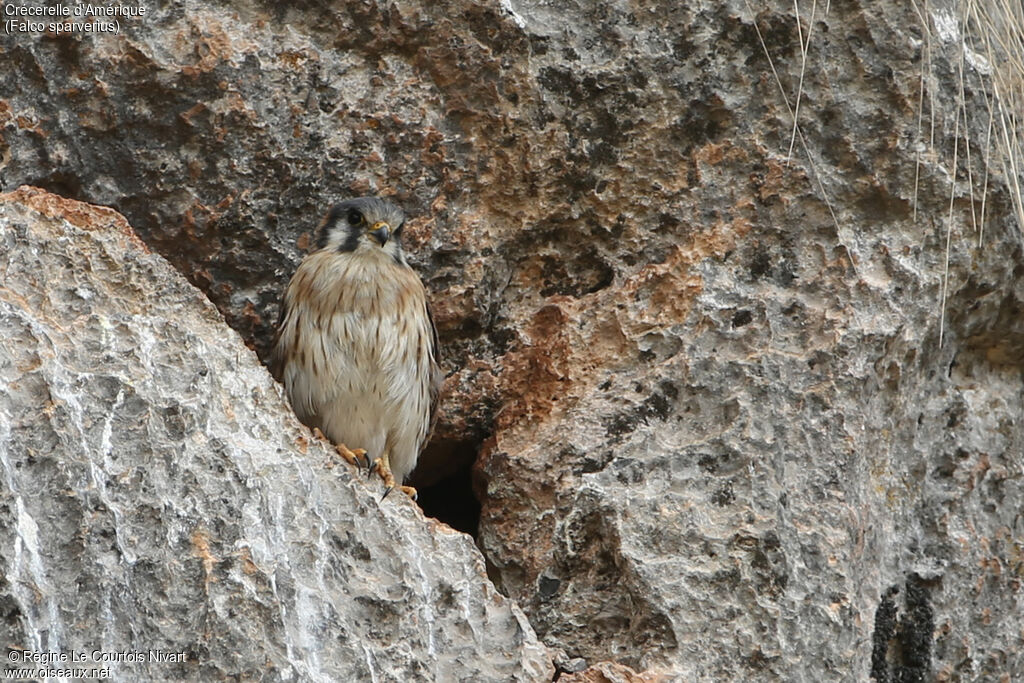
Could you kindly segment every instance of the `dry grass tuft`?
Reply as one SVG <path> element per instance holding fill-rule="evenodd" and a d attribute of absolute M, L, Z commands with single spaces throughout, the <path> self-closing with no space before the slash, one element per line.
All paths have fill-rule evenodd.
<path fill-rule="evenodd" d="M 939 344 L 943 341 L 946 303 L 949 275 L 949 255 L 954 218 L 953 210 L 957 187 L 958 160 L 962 128 L 966 164 L 967 186 L 971 200 L 971 219 L 979 248 L 983 245 L 990 177 L 996 167 L 1010 192 L 1018 228 L 1024 236 L 1024 203 L 1021 190 L 1024 155 L 1024 22 L 1024 5 L 1018 0 L 960 0 L 955 18 L 961 35 L 957 63 L 959 84 L 954 145 L 950 177 L 952 181 L 947 222 L 945 263 L 942 287 Z M 985 110 L 970 105 L 965 98 L 964 81 L 966 68 L 980 74 L 984 85 Z M 974 140 L 974 147 L 982 151 L 980 201 L 975 201 L 974 165 L 972 161 L 970 131 L 985 130 L 984 140 Z M 919 15 L 933 22 L 923 24 L 929 35 L 938 15 L 928 11 L 927 3 Z"/>
<path fill-rule="evenodd" d="M 983 57 L 988 66 L 990 90 L 986 91 L 988 122 L 985 149 L 986 155 L 993 153 L 1012 195 L 1018 225 L 1024 234 L 1024 204 L 1021 187 L 1024 168 L 1024 114 L 1024 5 L 1018 0 L 963 0 L 966 30 L 965 49 Z M 989 162 L 986 156 L 984 189 L 987 190 Z M 985 194 L 983 193 L 980 227 L 984 225 L 984 210 Z M 984 232 L 979 227 L 979 244 Z"/>
<path fill-rule="evenodd" d="M 955 205 L 958 195 L 970 199 L 970 223 L 980 248 L 984 243 L 984 228 L 989 208 L 988 195 L 993 177 L 998 176 L 1010 191 L 1014 215 L 1021 235 L 1024 240 L 1024 197 L 1022 191 L 1024 168 L 1024 2 L 1020 0 L 959 0 L 953 3 L 930 0 L 910 0 L 923 32 L 922 57 L 917 115 L 917 143 L 913 197 L 913 221 L 919 220 L 918 198 L 922 163 L 944 169 L 950 184 L 945 226 L 945 256 L 941 283 L 939 345 L 944 341 L 945 313 L 949 281 L 950 250 L 954 248 Z M 796 141 L 800 143 L 820 192 L 829 209 L 844 246 L 857 238 L 837 217 L 800 126 L 800 110 L 814 23 L 828 16 L 830 3 L 826 0 L 822 9 L 817 0 L 792 0 L 800 54 L 799 77 L 792 98 L 783 85 L 755 19 L 753 24 L 792 122 L 787 162 L 792 157 Z M 937 115 L 941 113 L 937 96 L 936 58 L 943 56 L 956 71 L 958 89 L 952 143 L 937 140 Z M 985 105 L 977 99 L 967 101 L 965 83 L 966 79 L 981 86 Z M 938 223 L 938 216 L 926 216 L 929 225 Z M 756 16 L 748 0 L 744 0 L 749 14 Z"/>

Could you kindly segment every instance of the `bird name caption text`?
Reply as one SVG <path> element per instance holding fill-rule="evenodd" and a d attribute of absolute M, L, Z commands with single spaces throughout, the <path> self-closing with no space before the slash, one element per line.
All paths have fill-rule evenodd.
<path fill-rule="evenodd" d="M 4 3 L 2 15 L 5 34 L 44 34 L 52 37 L 74 33 L 96 33 L 119 34 L 122 27 L 122 20 L 143 18 L 147 13 L 147 8 L 142 5 L 116 4 L 96 4 L 77 2 L 73 4 L 51 5 L 43 5 L 26 3 Z"/>

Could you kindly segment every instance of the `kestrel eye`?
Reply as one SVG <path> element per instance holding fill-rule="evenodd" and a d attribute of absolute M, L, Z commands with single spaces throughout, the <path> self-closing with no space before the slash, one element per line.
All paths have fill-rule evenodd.
<path fill-rule="evenodd" d="M 350 209 L 347 216 L 347 219 L 350 225 L 355 226 L 361 224 L 363 221 L 363 215 L 358 210 L 354 209 Z"/>

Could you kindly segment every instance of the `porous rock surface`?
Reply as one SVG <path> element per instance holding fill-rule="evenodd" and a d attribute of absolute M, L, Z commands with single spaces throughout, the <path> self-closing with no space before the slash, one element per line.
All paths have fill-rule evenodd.
<path fill-rule="evenodd" d="M 354 2 L 289 4 L 238 1 L 155 3 L 117 36 L 7 36 L 2 55 L 18 76 L 0 76 L 0 186 L 29 182 L 121 210 L 144 239 L 204 291 L 249 344 L 265 353 L 281 290 L 330 202 L 355 194 L 388 194 L 411 214 L 406 248 L 431 289 L 449 374 L 440 429 L 426 459 L 436 474 L 459 458 L 473 458 L 481 512 L 478 541 L 499 590 L 516 599 L 569 677 L 704 680 L 1011 680 L 1023 677 L 1024 335 L 1021 229 L 1013 215 L 1012 181 L 989 141 L 990 76 L 1000 60 L 963 48 L 971 29 L 959 3 L 627 2 Z"/>
<path fill-rule="evenodd" d="M 161 257 L 148 251 L 119 214 L 29 188 L 0 196 L 0 436 L 0 641 L 8 669 L 32 669 L 10 657 L 16 651 L 86 657 L 84 662 L 56 664 L 57 668 L 108 666 L 115 680 L 300 680 L 304 681 L 535 680 L 551 677 L 551 661 L 518 608 L 495 590 L 469 537 L 424 517 L 408 498 L 394 495 L 378 504 L 381 492 L 345 466 L 333 467 L 328 449 L 299 425 L 274 381 L 209 302 Z M 104 662 L 101 656 L 140 652 L 142 661 Z M 171 663 L 149 653 L 166 653 Z"/>

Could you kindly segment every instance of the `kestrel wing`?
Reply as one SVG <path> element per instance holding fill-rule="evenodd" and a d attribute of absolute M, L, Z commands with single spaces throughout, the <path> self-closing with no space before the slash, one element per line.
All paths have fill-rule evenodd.
<path fill-rule="evenodd" d="M 271 347 L 271 353 L 269 361 L 269 368 L 273 377 L 279 382 L 283 382 L 283 374 L 285 362 L 284 353 L 279 346 L 279 342 L 283 324 L 287 317 L 288 311 L 286 297 L 282 296 L 279 314 Z"/>
<path fill-rule="evenodd" d="M 429 429 L 423 445 L 430 441 L 437 421 L 440 395 L 445 376 L 440 364 L 441 356 L 437 330 L 430 306 L 428 301 L 425 306 L 428 320 L 430 325 L 431 333 L 430 345 L 431 371 L 429 390 L 430 403 L 429 422 Z"/>

